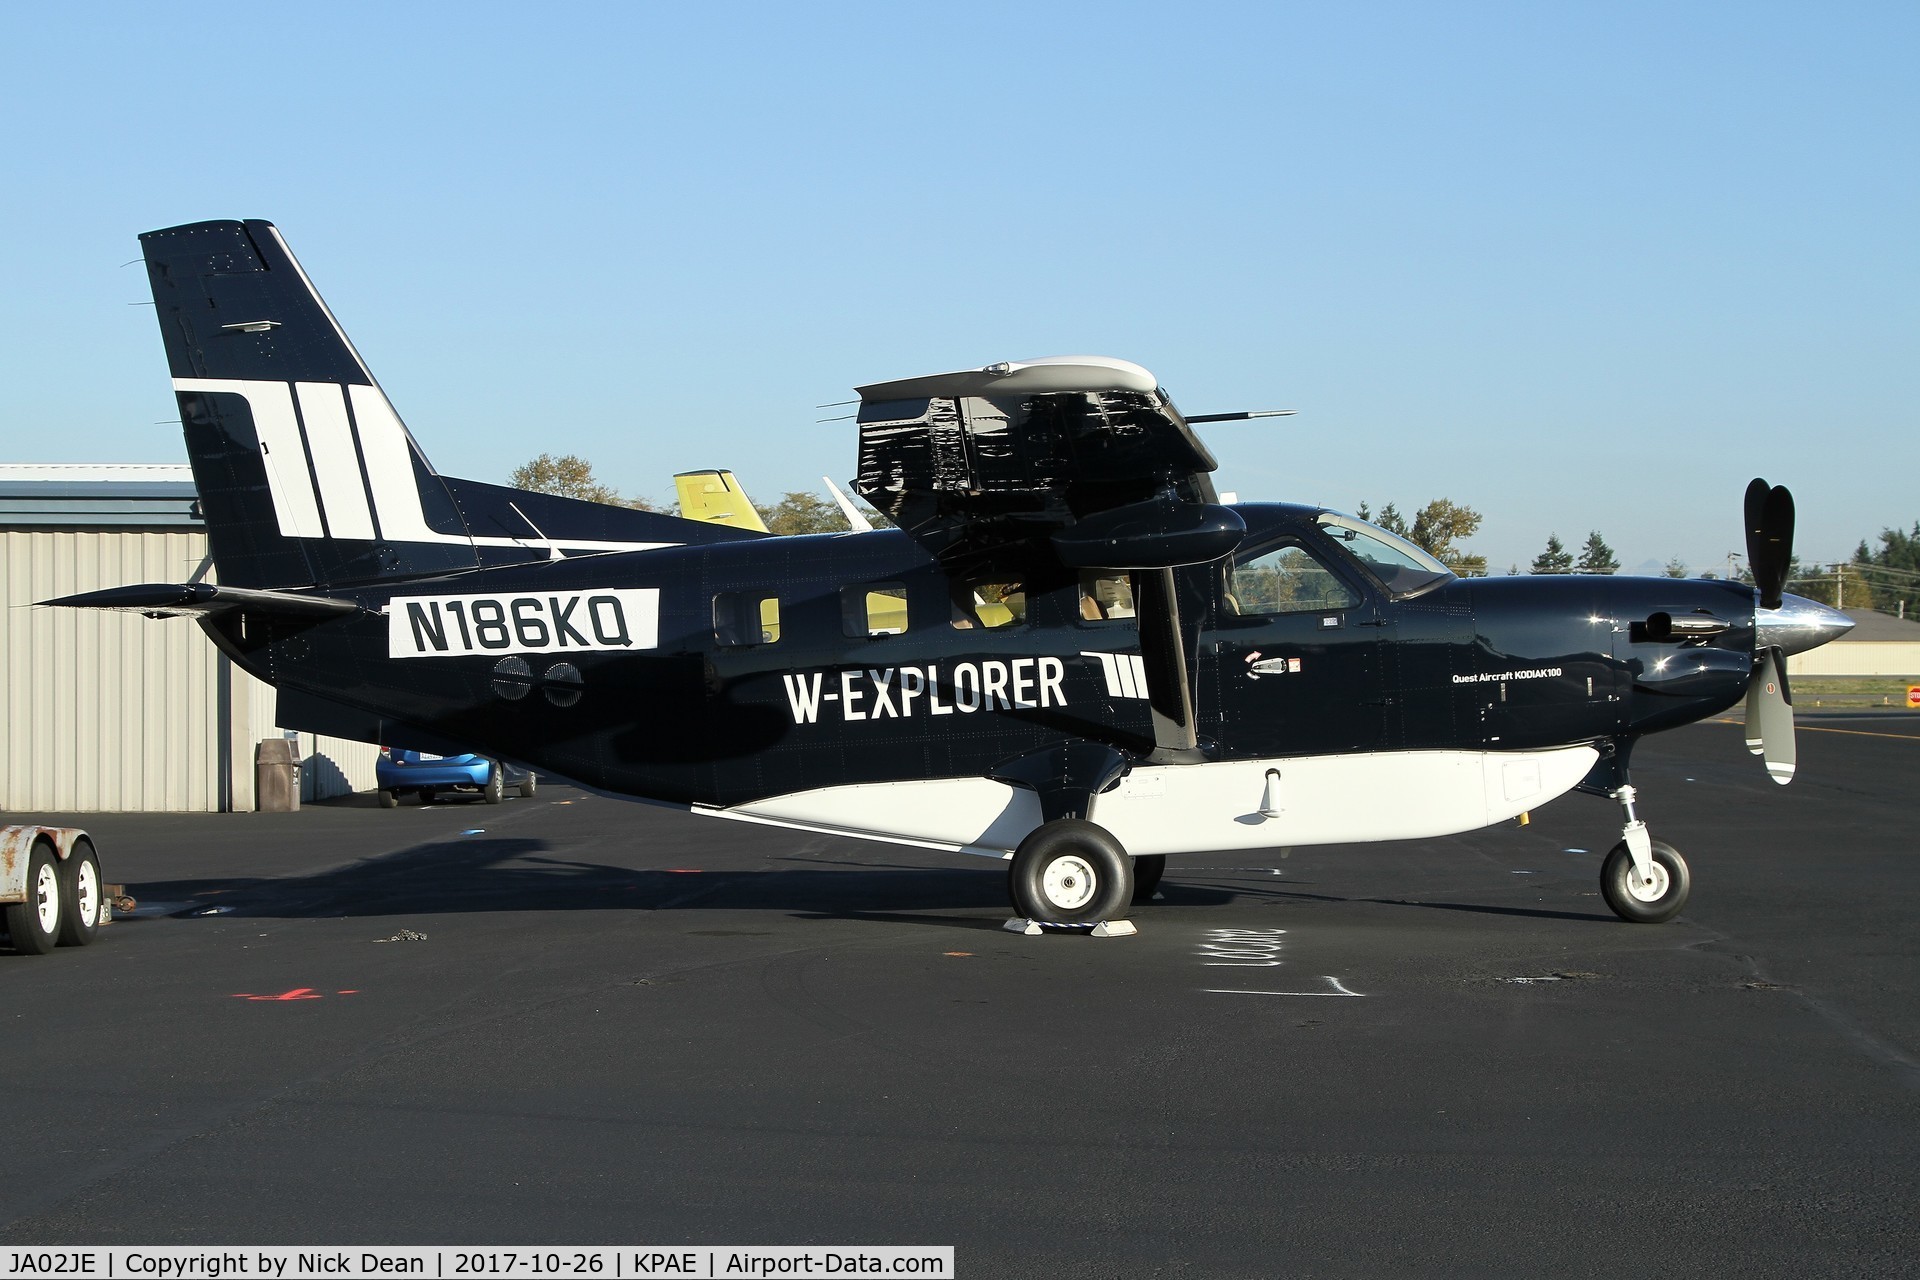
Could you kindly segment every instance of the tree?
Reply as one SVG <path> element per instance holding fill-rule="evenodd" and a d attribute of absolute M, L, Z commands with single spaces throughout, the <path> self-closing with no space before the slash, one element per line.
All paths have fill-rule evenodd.
<path fill-rule="evenodd" d="M 1407 539 L 1424 549 L 1462 576 L 1483 576 L 1488 572 L 1485 556 L 1471 555 L 1455 543 L 1474 535 L 1484 518 L 1471 508 L 1443 498 L 1431 501 L 1419 511 L 1410 526 L 1393 503 L 1386 504 L 1376 516 L 1372 514 L 1364 501 L 1358 508 L 1359 517 L 1388 532 Z"/>
<path fill-rule="evenodd" d="M 1574 558 L 1566 550 L 1556 534 L 1550 534 L 1545 550 L 1533 561 L 1530 572 L 1534 574 L 1558 574 L 1571 572 Z"/>
<path fill-rule="evenodd" d="M 1574 570 L 1580 573 L 1615 574 L 1620 566 L 1611 547 L 1605 541 L 1597 530 L 1591 532 Z"/>
<path fill-rule="evenodd" d="M 1484 519 L 1477 511 L 1446 499 L 1437 499 L 1428 503 L 1417 515 L 1407 537 L 1462 576 L 1484 576 L 1488 570 L 1485 556 L 1469 555 L 1455 543 L 1473 535 Z"/>
<path fill-rule="evenodd" d="M 1679 557 L 1673 557 L 1667 563 L 1664 570 L 1664 576 L 1669 578 L 1682 579 L 1688 576 L 1688 567 Z"/>
<path fill-rule="evenodd" d="M 813 493 L 789 490 L 776 505 L 754 504 L 771 534 L 784 535 L 845 532 L 849 524 L 837 503 Z"/>
<path fill-rule="evenodd" d="M 555 456 L 545 452 L 511 472 L 509 483 L 516 488 L 609 505 L 627 506 L 650 511 L 655 509 L 652 503 L 642 497 L 624 498 L 615 488 L 594 477 L 591 462 L 572 454 Z"/>
<path fill-rule="evenodd" d="M 1811 573 L 1800 571 L 1796 558 L 1794 570 L 1784 586 L 1786 590 L 1819 603 L 1844 608 L 1865 608 L 1874 606 L 1875 595 L 1869 580 L 1858 563 L 1841 562 L 1828 566 L 1816 566 Z"/>
<path fill-rule="evenodd" d="M 1894 529 L 1883 529 L 1879 536 L 1880 547 L 1870 550 L 1866 541 L 1861 541 L 1852 562 L 1872 586 L 1872 607 L 1887 612 L 1900 612 L 1910 617 L 1920 614 L 1920 521 L 1916 521 L 1910 533 Z"/>

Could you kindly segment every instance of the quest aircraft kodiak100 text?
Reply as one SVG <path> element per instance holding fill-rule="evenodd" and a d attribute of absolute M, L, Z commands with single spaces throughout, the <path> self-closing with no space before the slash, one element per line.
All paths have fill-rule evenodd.
<path fill-rule="evenodd" d="M 1640 736 L 1719 714 L 1746 697 L 1750 745 L 1784 783 L 1795 759 L 1783 657 L 1843 632 L 1845 615 L 1781 593 L 1793 529 L 1790 496 L 1757 480 L 1747 493 L 1746 524 L 1756 589 L 1730 582 L 1585 576 L 1460 579 L 1420 549 L 1351 516 L 1294 504 L 1221 504 L 1208 477 L 1216 464 L 1192 424 L 1252 414 L 1183 416 L 1145 368 L 1100 356 L 1015 362 L 860 387 L 857 491 L 899 527 L 870 533 L 789 537 L 456 479 L 433 469 L 271 223 L 215 221 L 151 232 L 141 239 L 219 583 L 129 585 L 54 602 L 192 617 L 235 663 L 278 688 L 281 725 L 431 751 L 479 750 L 587 784 L 717 816 L 1007 858 L 1017 915 L 1052 926 L 1119 921 L 1174 854 L 1429 837 L 1496 824 L 1578 788 L 1617 799 L 1624 828 L 1601 873 L 1606 902 L 1629 921 L 1670 919 L 1689 893 L 1686 864 L 1638 819 L 1627 763 Z"/>

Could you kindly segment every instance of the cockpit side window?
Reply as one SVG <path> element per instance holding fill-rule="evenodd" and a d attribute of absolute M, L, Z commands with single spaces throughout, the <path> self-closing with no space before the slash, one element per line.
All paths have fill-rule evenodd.
<path fill-rule="evenodd" d="M 1453 578 L 1453 572 L 1422 548 L 1373 525 L 1331 512 L 1322 512 L 1316 518 L 1317 527 L 1398 599 L 1417 595 Z"/>
<path fill-rule="evenodd" d="M 1264 616 L 1308 612 L 1333 612 L 1359 605 L 1359 595 L 1305 547 L 1297 543 L 1285 543 L 1243 561 L 1235 562 L 1228 571 L 1226 604 L 1229 611 L 1246 616 Z"/>

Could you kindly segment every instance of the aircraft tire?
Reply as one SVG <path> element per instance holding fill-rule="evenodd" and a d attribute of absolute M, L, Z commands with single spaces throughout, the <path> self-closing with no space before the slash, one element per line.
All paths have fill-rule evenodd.
<path fill-rule="evenodd" d="M 505 792 L 503 767 L 498 761 L 494 761 L 488 778 L 481 792 L 486 804 L 498 804 L 503 802 Z"/>
<path fill-rule="evenodd" d="M 103 904 L 103 888 L 98 857 L 90 840 L 81 837 L 74 841 L 66 861 L 60 864 L 60 899 L 59 944 L 66 946 L 80 946 L 92 943 L 97 935 Z"/>
<path fill-rule="evenodd" d="M 383 808 L 394 808 L 399 806 L 399 793 L 396 789 L 388 788 L 377 789 L 376 795 L 379 806 Z"/>
<path fill-rule="evenodd" d="M 1634 923 L 1659 923 L 1672 919 L 1684 908 L 1690 893 L 1690 875 L 1685 861 L 1673 847 L 1660 841 L 1653 841 L 1651 848 L 1654 867 L 1653 885 L 1644 888 L 1634 883 L 1632 855 L 1623 840 L 1611 850 L 1604 861 L 1601 873 L 1601 893 L 1609 907 L 1622 919 Z"/>
<path fill-rule="evenodd" d="M 53 950 L 59 940 L 61 907 L 60 876 L 53 847 L 46 839 L 38 839 L 31 846 L 25 878 L 27 901 L 4 906 L 4 923 L 15 950 L 24 954 L 44 955 Z"/>
<path fill-rule="evenodd" d="M 1150 902 L 1154 893 L 1164 874 L 1166 867 L 1166 855 L 1141 855 L 1133 858 L 1134 885 L 1132 902 L 1136 904 Z"/>
<path fill-rule="evenodd" d="M 519 786 L 519 796 L 524 799 L 530 799 L 535 796 L 537 787 L 537 777 L 530 772 Z"/>
<path fill-rule="evenodd" d="M 1080 819 L 1062 819 L 1043 824 L 1023 840 L 1011 863 L 1009 885 L 1014 908 L 1025 918 L 1047 925 L 1088 925 L 1124 918 L 1133 896 L 1133 863 L 1115 837 L 1098 825 Z"/>

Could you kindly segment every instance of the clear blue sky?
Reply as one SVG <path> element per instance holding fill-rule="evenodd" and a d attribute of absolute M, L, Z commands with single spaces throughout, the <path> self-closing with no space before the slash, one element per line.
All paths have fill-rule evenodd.
<path fill-rule="evenodd" d="M 1209 428 L 1224 487 L 1245 497 L 1413 507 L 1445 495 L 1486 515 L 1472 549 L 1524 567 L 1554 530 L 1571 546 L 1599 528 L 1630 568 L 1679 556 L 1698 572 L 1740 545 L 1740 492 L 1755 473 L 1796 489 L 1804 557 L 1844 557 L 1862 537 L 1919 519 L 1920 4 L 573 5 L 280 3 L 203 5 L 0 5 L 4 374 L 0 461 L 183 461 L 161 352 L 134 241 L 145 229 L 222 216 L 276 221 L 439 468 L 493 481 L 541 450 L 582 453 L 619 488 L 666 496 L 673 471 L 727 465 L 762 499 L 853 471 L 852 425 L 815 423 L 857 383 L 1050 353 L 1105 353 L 1145 363 L 1189 412 L 1296 407 L 1291 420 Z"/>

